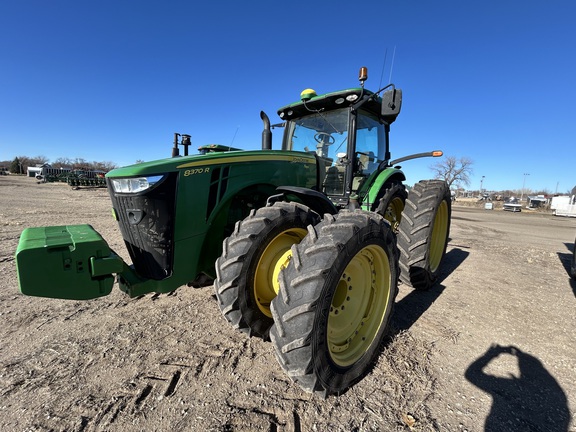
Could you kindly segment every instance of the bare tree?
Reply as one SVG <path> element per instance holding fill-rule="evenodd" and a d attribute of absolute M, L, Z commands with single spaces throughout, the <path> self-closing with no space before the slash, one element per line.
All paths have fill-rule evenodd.
<path fill-rule="evenodd" d="M 88 163 L 85 159 L 77 157 L 72 160 L 72 164 L 74 169 L 87 169 L 88 167 Z"/>
<path fill-rule="evenodd" d="M 472 160 L 466 157 L 462 157 L 459 159 L 453 156 L 447 156 L 437 163 L 431 166 L 430 168 L 434 173 L 434 178 L 445 180 L 450 188 L 454 184 L 457 186 L 463 185 L 470 186 L 470 176 L 473 172 L 472 166 L 473 162 Z"/>
<path fill-rule="evenodd" d="M 26 166 L 29 167 L 38 167 L 43 165 L 49 162 L 49 160 L 46 156 L 40 155 L 33 157 L 26 157 Z"/>
<path fill-rule="evenodd" d="M 26 156 L 18 156 L 17 158 L 19 162 L 19 169 L 18 173 L 23 174 L 27 173 L 27 167 L 32 166 L 30 161 L 31 161 L 30 157 Z"/>
<path fill-rule="evenodd" d="M 50 165 L 54 168 L 63 168 L 85 170 L 95 170 L 107 172 L 118 167 L 113 161 L 96 161 L 90 162 L 78 157 L 73 159 L 65 157 L 59 157 Z M 11 167 L 11 172 L 16 173 L 26 173 L 27 167 L 39 166 L 49 162 L 48 158 L 42 155 L 34 157 L 22 156 L 16 157 L 12 162 L 8 161 Z"/>
<path fill-rule="evenodd" d="M 109 161 L 105 161 L 99 162 L 100 161 L 95 161 L 91 163 L 91 169 L 94 170 L 103 171 L 107 172 L 115 168 L 117 168 L 117 165 L 113 162 Z"/>
<path fill-rule="evenodd" d="M 51 165 L 55 168 L 71 168 L 72 166 L 72 162 L 69 158 L 65 157 L 58 157 Z"/>

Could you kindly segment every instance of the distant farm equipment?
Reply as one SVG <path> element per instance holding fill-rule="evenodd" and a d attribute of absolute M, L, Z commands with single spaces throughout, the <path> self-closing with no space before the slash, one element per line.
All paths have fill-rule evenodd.
<path fill-rule="evenodd" d="M 59 168 L 43 167 L 41 172 L 35 176 L 39 182 L 63 182 L 73 187 L 106 187 L 105 172 L 103 171 L 77 170 L 66 168 Z"/>

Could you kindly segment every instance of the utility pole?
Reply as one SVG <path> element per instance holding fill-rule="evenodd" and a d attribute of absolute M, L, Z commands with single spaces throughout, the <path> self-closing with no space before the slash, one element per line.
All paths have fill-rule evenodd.
<path fill-rule="evenodd" d="M 521 194 L 520 203 L 522 203 L 522 201 L 525 189 L 526 176 L 531 175 L 528 173 L 524 173 L 523 176 L 524 176 L 522 189 Z"/>

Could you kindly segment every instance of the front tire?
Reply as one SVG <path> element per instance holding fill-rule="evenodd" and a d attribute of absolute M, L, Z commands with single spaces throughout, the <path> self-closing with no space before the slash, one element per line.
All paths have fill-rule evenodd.
<path fill-rule="evenodd" d="M 269 304 L 278 292 L 278 275 L 291 259 L 291 246 L 301 241 L 307 233 L 306 226 L 317 224 L 320 220 L 320 216 L 306 206 L 291 202 L 278 202 L 271 206 L 253 210 L 247 218 L 237 223 L 234 231 L 223 243 L 223 252 L 216 262 L 216 279 L 214 285 L 220 308 L 225 318 L 234 327 L 250 335 L 258 336 L 267 339 L 270 328 L 273 322 Z"/>
<path fill-rule="evenodd" d="M 435 282 L 438 276 L 441 262 L 445 254 L 448 241 L 451 213 L 451 195 L 447 182 L 435 180 L 419 181 L 409 192 L 398 233 L 398 247 L 400 251 L 400 280 L 418 290 L 428 290 Z"/>
<path fill-rule="evenodd" d="M 335 216 L 327 215 L 319 225 L 308 229 L 309 233 L 302 242 L 292 248 L 293 258 L 290 264 L 280 275 L 280 293 L 272 302 L 274 321 L 270 334 L 279 363 L 285 372 L 306 391 L 318 393 L 323 396 L 342 393 L 361 378 L 373 364 L 379 352 L 384 337 L 388 330 L 397 291 L 398 275 L 398 256 L 394 234 L 385 220 L 375 213 L 342 211 Z"/>

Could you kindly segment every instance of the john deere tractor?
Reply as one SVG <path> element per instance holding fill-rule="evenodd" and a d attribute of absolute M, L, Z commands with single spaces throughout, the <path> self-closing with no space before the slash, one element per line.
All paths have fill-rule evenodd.
<path fill-rule="evenodd" d="M 222 314 L 235 328 L 271 341 L 282 369 L 305 390 L 325 395 L 341 393 L 363 376 L 373 363 L 389 327 L 399 279 L 417 289 L 427 289 L 436 281 L 447 244 L 451 213 L 449 188 L 443 181 L 419 181 L 408 193 L 403 183 L 406 177 L 396 164 L 415 157 L 440 156 L 441 152 L 420 153 L 391 161 L 389 145 L 390 126 L 401 112 L 402 92 L 391 84 L 374 93 L 364 88 L 368 71 L 361 67 L 358 87 L 320 95 L 309 89 L 302 92 L 300 100 L 277 110 L 282 123 L 272 125 L 263 111 L 262 150 L 245 151 L 217 146 L 196 155 L 188 155 L 190 136 L 175 134 L 172 158 L 120 168 L 106 174 L 114 214 L 133 264 L 125 263 L 90 225 L 27 228 L 22 234 L 16 254 L 20 289 L 23 294 L 66 299 L 90 299 L 110 294 L 116 275 L 120 289 L 133 297 L 152 292 L 167 293 L 183 285 L 199 286 L 213 284 Z M 281 150 L 272 150 L 272 131 L 276 127 L 284 130 Z M 180 144 L 186 149 L 183 156 L 178 155 Z"/>

